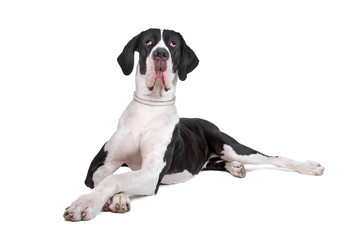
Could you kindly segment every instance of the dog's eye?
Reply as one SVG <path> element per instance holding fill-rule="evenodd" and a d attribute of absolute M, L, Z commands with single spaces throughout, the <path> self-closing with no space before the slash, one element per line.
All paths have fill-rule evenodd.
<path fill-rule="evenodd" d="M 170 41 L 170 46 L 172 47 L 176 47 L 177 45 L 175 41 Z"/>
<path fill-rule="evenodd" d="M 152 40 L 148 39 L 149 40 L 146 40 L 145 44 L 148 46 L 152 45 Z"/>

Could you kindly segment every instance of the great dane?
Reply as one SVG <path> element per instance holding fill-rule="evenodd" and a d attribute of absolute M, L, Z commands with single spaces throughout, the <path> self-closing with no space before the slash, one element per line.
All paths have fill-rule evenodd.
<path fill-rule="evenodd" d="M 209 121 L 195 118 L 179 118 L 175 104 L 177 79 L 184 81 L 189 73 L 197 67 L 199 61 L 195 53 L 187 44 L 181 34 L 170 30 L 150 29 L 140 33 L 131 39 L 124 48 L 117 60 L 124 74 L 128 75 L 133 71 L 135 50 L 139 53 L 139 62 L 137 66 L 135 78 L 136 86 L 132 100 L 121 116 L 116 132 L 104 145 L 91 163 L 85 182 L 86 186 L 94 189 L 88 194 L 82 195 L 65 210 L 64 218 L 69 221 L 89 220 L 95 217 L 100 211 L 127 212 L 130 208 L 129 194 L 138 195 L 152 195 L 157 193 L 160 184 L 170 184 L 179 183 L 190 179 L 203 170 L 224 170 L 236 177 L 244 177 L 246 173 L 243 164 L 271 164 L 280 168 L 285 168 L 309 175 L 321 175 L 325 169 L 319 164 L 311 161 L 296 161 L 283 157 L 271 157 L 240 144 Z M 120 166 L 128 166 L 132 171 L 119 174 L 113 174 Z"/>

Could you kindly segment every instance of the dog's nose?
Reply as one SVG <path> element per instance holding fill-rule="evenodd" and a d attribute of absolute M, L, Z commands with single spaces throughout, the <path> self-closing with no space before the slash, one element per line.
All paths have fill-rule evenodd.
<path fill-rule="evenodd" d="M 168 51 L 164 48 L 160 48 L 156 49 L 153 53 L 153 58 L 157 60 L 161 60 L 163 61 L 168 60 L 169 56 L 169 55 Z"/>

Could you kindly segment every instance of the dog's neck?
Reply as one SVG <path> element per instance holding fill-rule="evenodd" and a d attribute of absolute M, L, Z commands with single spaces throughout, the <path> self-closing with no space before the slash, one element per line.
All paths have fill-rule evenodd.
<path fill-rule="evenodd" d="M 152 100 L 144 99 L 138 96 L 137 95 L 135 91 L 133 96 L 135 101 L 142 104 L 150 106 L 169 106 L 175 104 L 176 98 L 175 96 L 173 99 L 164 101 L 160 100 Z"/>
<path fill-rule="evenodd" d="M 160 79 L 157 80 L 152 90 L 149 90 L 146 84 L 148 78 L 147 74 L 142 74 L 137 70 L 135 78 L 136 86 L 134 94 L 134 100 L 138 102 L 146 105 L 155 106 L 162 106 L 171 105 L 175 103 L 176 96 L 175 95 L 176 91 L 176 87 L 177 77 L 178 76 L 174 75 L 172 81 L 171 87 L 167 92 Z"/>

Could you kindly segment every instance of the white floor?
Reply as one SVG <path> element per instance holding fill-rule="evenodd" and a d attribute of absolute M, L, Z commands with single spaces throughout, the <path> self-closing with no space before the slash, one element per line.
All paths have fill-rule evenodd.
<path fill-rule="evenodd" d="M 357 228 L 360 211 L 359 204 L 360 198 L 358 193 L 359 185 L 358 177 L 346 174 L 345 169 L 329 161 L 325 161 L 326 170 L 322 177 L 307 176 L 287 171 L 280 171 L 271 167 L 260 168 L 248 167 L 248 173 L 245 179 L 235 178 L 225 172 L 206 171 L 188 182 L 169 186 L 161 186 L 156 196 L 133 198 L 130 212 L 124 214 L 100 213 L 93 221 L 76 223 L 63 221 L 62 215 L 64 208 L 80 194 L 88 191 L 81 183 L 84 174 L 79 175 L 75 172 L 64 173 L 67 169 L 53 163 L 48 166 L 57 171 L 39 176 L 25 175 L 23 180 L 19 174 L 8 174 L 8 184 L 16 179 L 16 183 L 9 186 L 9 192 L 3 212 L 3 234 L 8 233 L 15 238 L 28 236 L 49 237 L 54 239 L 99 238 L 142 238 L 176 239 L 209 237 L 259 239 L 269 238 L 284 239 L 323 239 L 331 236 L 336 238 L 357 239 L 359 235 Z M 57 180 L 58 176 L 64 178 L 62 181 Z M 23 187 L 18 190 L 13 187 Z"/>

